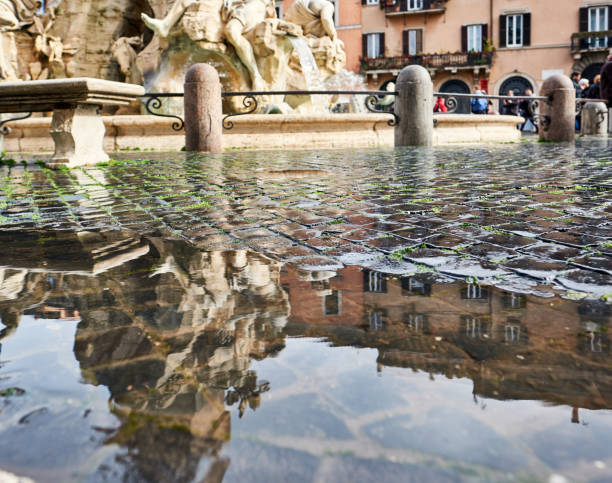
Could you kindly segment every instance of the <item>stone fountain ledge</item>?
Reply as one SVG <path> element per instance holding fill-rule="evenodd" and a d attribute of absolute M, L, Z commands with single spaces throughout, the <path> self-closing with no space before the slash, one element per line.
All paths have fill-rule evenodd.
<path fill-rule="evenodd" d="M 287 115 L 269 115 L 257 114 L 232 117 L 234 128 L 223 132 L 224 149 L 283 149 L 393 147 L 394 129 L 387 125 L 388 114 L 363 114 Z M 122 116 L 106 116 L 102 118 L 106 129 L 103 148 L 108 152 L 132 149 L 167 151 L 181 150 L 185 146 L 184 131 L 177 132 L 172 130 L 172 119 L 146 115 L 126 115 Z M 521 134 L 515 127 L 523 122 L 523 118 L 512 116 L 453 114 L 434 115 L 437 125 L 434 131 L 434 145 L 477 143 L 519 142 Z M 5 136 L 3 150 L 13 153 L 45 153 L 53 151 L 53 142 L 49 134 L 51 117 L 37 117 L 9 123 L 12 133 Z"/>

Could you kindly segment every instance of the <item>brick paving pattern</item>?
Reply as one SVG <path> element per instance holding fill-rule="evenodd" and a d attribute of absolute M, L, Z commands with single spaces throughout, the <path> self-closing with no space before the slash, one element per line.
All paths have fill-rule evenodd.
<path fill-rule="evenodd" d="M 155 153 L 118 153 L 119 161 L 93 167 L 54 171 L 36 165 L 1 167 L 0 230 L 23 232 L 28 230 L 75 231 L 125 230 L 181 237 L 205 250 L 248 248 L 306 269 L 334 269 L 346 265 L 358 265 L 388 273 L 434 272 L 445 278 L 492 284 L 505 289 L 548 295 L 560 291 L 568 296 L 612 299 L 612 160 L 606 142 L 591 141 L 571 146 L 526 142 L 498 147 L 465 147 L 394 150 L 261 152 L 230 152 L 220 156 Z"/>

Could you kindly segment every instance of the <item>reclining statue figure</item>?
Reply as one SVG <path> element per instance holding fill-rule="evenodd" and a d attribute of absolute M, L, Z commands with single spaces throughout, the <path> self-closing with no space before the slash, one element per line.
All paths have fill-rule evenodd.
<path fill-rule="evenodd" d="M 336 40 L 337 34 L 334 23 L 334 17 L 335 7 L 329 0 L 296 0 L 289 8 L 284 16 L 284 20 L 295 24 L 301 26 L 305 36 L 312 35 L 316 37 L 320 37 L 329 36 L 332 41 Z"/>
<path fill-rule="evenodd" d="M 266 85 L 258 69 L 252 46 L 244 35 L 265 19 L 276 17 L 273 0 L 224 0 L 221 16 L 225 23 L 224 32 L 228 42 L 232 44 L 238 56 L 249 72 L 253 90 L 258 91 L 264 90 Z M 167 37 L 172 28 L 191 5 L 195 4 L 199 0 L 179 0 L 172 6 L 165 19 L 154 19 L 143 13 L 141 16 L 146 26 L 163 37 Z"/>

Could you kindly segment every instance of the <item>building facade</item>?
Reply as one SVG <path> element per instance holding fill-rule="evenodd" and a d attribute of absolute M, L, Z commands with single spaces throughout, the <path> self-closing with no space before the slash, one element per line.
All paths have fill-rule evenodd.
<path fill-rule="evenodd" d="M 360 46 L 347 45 L 347 51 L 361 50 L 360 71 L 366 78 L 370 87 L 384 88 L 386 83 L 395 79 L 400 70 L 407 65 L 418 64 L 427 68 L 432 76 L 435 92 L 469 92 L 476 83 L 490 94 L 506 94 L 510 89 L 521 95 L 528 87 L 536 94 L 543 80 L 554 74 L 569 75 L 573 70 L 592 80 L 607 58 L 608 46 L 612 47 L 612 2 L 566 0 L 361 0 L 362 41 Z"/>

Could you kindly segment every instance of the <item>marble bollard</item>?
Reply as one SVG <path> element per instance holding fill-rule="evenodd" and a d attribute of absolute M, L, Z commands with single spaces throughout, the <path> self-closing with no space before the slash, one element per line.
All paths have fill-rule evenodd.
<path fill-rule="evenodd" d="M 545 80 L 540 90 L 540 96 L 548 97 L 548 101 L 540 101 L 540 123 L 539 136 L 542 141 L 566 142 L 572 142 L 575 140 L 576 100 L 576 93 L 572 83 L 568 77 L 561 75 L 553 75 Z"/>
<path fill-rule="evenodd" d="M 184 87 L 185 137 L 185 147 L 186 151 L 218 153 L 222 152 L 222 108 L 221 85 L 219 75 L 215 68 L 208 64 L 199 63 L 193 66 L 186 72 Z"/>
<path fill-rule="evenodd" d="M 584 135 L 599 136 L 604 137 L 608 135 L 608 109 L 605 103 L 601 102 L 588 102 L 582 107 L 581 126 L 581 134 Z"/>
<path fill-rule="evenodd" d="M 431 146 L 433 142 L 434 123 L 433 118 L 433 85 L 429 72 L 421 66 L 412 65 L 403 68 L 397 79 L 396 88 L 399 93 L 395 103 L 395 112 L 399 117 L 399 121 L 395 128 L 395 146 Z"/>

